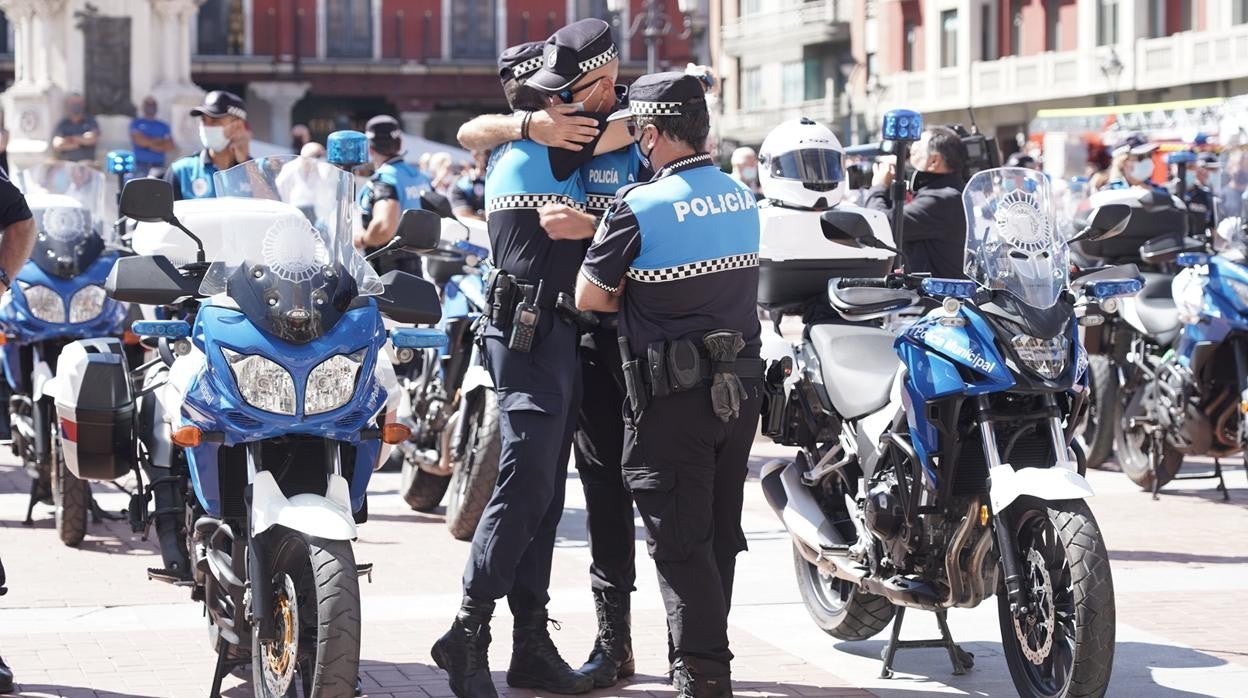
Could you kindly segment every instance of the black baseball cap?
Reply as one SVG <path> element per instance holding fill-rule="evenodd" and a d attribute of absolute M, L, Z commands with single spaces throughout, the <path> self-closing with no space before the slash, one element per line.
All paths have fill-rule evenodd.
<path fill-rule="evenodd" d="M 590 72 L 606 65 L 618 57 L 618 51 L 607 22 L 594 18 L 586 18 L 561 28 L 545 42 L 542 66 L 526 83 L 538 89 L 552 93 L 566 89 Z"/>
<path fill-rule="evenodd" d="M 1128 153 L 1132 156 L 1137 156 L 1150 155 L 1160 147 L 1158 143 L 1151 143 L 1142 134 L 1132 133 L 1118 143 L 1114 150 L 1114 154 L 1118 155 L 1124 152 Z"/>
<path fill-rule="evenodd" d="M 401 141 L 401 126 L 395 118 L 387 115 L 380 115 L 372 118 L 366 123 L 365 132 L 370 144 L 389 145 Z"/>
<path fill-rule="evenodd" d="M 536 72 L 543 64 L 543 56 L 546 43 L 538 40 L 509 47 L 498 57 L 498 64 L 500 81 L 505 84 L 511 80 L 522 81 L 526 80 Z"/>
<path fill-rule="evenodd" d="M 229 115 L 244 120 L 248 119 L 244 101 L 237 95 L 228 91 L 216 90 L 207 93 L 202 104 L 192 109 L 190 113 L 192 117 L 200 117 L 207 116 L 217 118 Z"/>
<path fill-rule="evenodd" d="M 703 82 L 696 77 L 683 72 L 671 71 L 640 76 L 629 88 L 627 106 L 611 114 L 607 121 L 612 121 L 640 116 L 685 116 L 708 112 Z"/>

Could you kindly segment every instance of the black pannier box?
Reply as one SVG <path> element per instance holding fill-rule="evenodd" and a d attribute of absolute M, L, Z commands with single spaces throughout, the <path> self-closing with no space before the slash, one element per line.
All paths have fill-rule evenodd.
<path fill-rule="evenodd" d="M 1143 192 L 1138 189 L 1123 189 L 1099 192 L 1092 196 L 1090 208 L 1076 217 L 1076 230 L 1081 229 L 1097 206 L 1114 203 L 1130 205 L 1132 215 L 1125 230 L 1119 235 L 1099 242 L 1083 241 L 1075 243 L 1078 251 L 1085 256 L 1115 264 L 1140 262 L 1140 247 L 1151 240 L 1164 236 L 1173 236 L 1180 241 L 1188 231 L 1189 217 L 1185 210 L 1177 206 L 1169 194 L 1158 191 Z"/>
<path fill-rule="evenodd" d="M 122 342 L 115 338 L 83 340 L 71 343 L 61 353 L 57 363 L 56 380 L 58 385 L 55 402 L 61 437 L 62 450 L 67 468 L 79 478 L 91 480 L 114 480 L 133 470 L 136 457 L 135 404 L 129 372 Z"/>

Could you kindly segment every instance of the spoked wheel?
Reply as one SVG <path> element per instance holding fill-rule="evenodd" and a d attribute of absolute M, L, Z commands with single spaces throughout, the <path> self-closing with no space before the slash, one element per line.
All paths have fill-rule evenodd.
<path fill-rule="evenodd" d="M 91 495 L 90 486 L 87 481 L 77 478 L 66 466 L 60 437 L 54 427 L 49 433 L 51 454 L 50 472 L 52 495 L 55 512 L 55 521 L 58 537 L 66 546 L 77 547 L 85 537 L 87 529 Z"/>
<path fill-rule="evenodd" d="M 261 642 L 254 629 L 252 650 L 253 686 L 256 696 L 266 698 L 296 695 L 295 686 L 301 686 L 304 698 L 340 698 L 354 695 L 358 673 L 360 644 L 360 601 L 357 572 L 350 542 L 313 538 L 278 528 L 270 542 L 272 553 L 274 641 Z"/>
<path fill-rule="evenodd" d="M 1113 455 L 1115 425 L 1117 421 L 1118 389 L 1118 379 L 1115 367 L 1107 356 L 1095 355 L 1089 357 L 1088 369 L 1089 385 L 1087 415 L 1083 428 L 1079 430 L 1076 436 L 1086 455 L 1088 467 L 1098 468 Z"/>
<path fill-rule="evenodd" d="M 1024 587 L 1028 592 L 1030 608 L 1016 618 L 1003 587 L 998 592 L 998 607 L 1005 658 L 1018 693 L 1025 698 L 1070 698 L 1104 695 L 1112 669 L 1115 633 L 1115 608 L 1112 579 L 1106 549 L 1094 517 L 1083 501 L 1044 502 L 1024 497 L 1011 506 L 1016 546 Z"/>
<path fill-rule="evenodd" d="M 888 626 L 895 614 L 895 607 L 886 599 L 866 592 L 848 581 L 826 575 L 804 557 L 794 543 L 793 556 L 799 590 L 808 612 L 819 628 L 836 638 L 848 641 L 859 641 L 869 639 Z"/>
<path fill-rule="evenodd" d="M 498 465 L 502 448 L 500 418 L 497 394 L 492 390 L 484 390 L 471 411 L 466 414 L 468 418 L 466 444 L 462 461 L 454 463 L 447 506 L 447 526 L 456 539 L 467 541 L 472 539 L 478 523 L 491 496 L 498 477 Z"/>
<path fill-rule="evenodd" d="M 1116 421 L 1115 440 L 1118 462 L 1122 470 L 1135 484 L 1147 490 L 1163 486 L 1175 477 L 1182 465 L 1183 453 L 1170 445 L 1165 438 L 1158 438 L 1152 433 L 1155 408 L 1156 392 L 1155 383 L 1151 381 L 1140 386 L 1136 392 L 1123 400 L 1124 404 Z"/>

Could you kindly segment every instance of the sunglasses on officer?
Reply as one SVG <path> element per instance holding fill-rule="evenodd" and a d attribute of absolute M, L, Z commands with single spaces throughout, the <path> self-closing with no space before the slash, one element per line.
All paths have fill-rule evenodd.
<path fill-rule="evenodd" d="M 572 103 L 575 95 L 582 92 L 610 76 L 602 75 L 595 79 L 578 86 L 570 87 L 559 92 L 558 96 L 563 103 L 567 104 Z"/>

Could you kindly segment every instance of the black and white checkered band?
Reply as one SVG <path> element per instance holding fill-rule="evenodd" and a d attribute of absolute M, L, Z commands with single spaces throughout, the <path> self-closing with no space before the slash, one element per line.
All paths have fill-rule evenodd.
<path fill-rule="evenodd" d="M 541 68 L 543 64 L 543 56 L 539 55 L 516 64 L 511 68 L 512 72 L 513 78 L 518 80 L 526 78 Z"/>
<path fill-rule="evenodd" d="M 587 271 L 583 266 L 581 270 L 581 275 L 597 287 L 609 293 L 613 294 L 618 293 L 619 289 L 618 286 L 613 287 L 606 284 Z"/>
<path fill-rule="evenodd" d="M 618 56 L 617 48 L 613 45 L 606 50 L 598 55 L 579 62 L 578 67 L 582 73 L 586 73 L 606 65 Z"/>
<path fill-rule="evenodd" d="M 681 114 L 680 106 L 682 102 L 665 102 L 634 100 L 630 100 L 628 108 L 629 112 L 632 116 L 676 116 Z"/>
<path fill-rule="evenodd" d="M 247 118 L 247 112 L 243 109 L 235 106 L 231 106 L 227 108 L 227 113 L 240 119 L 245 121 Z"/>
<path fill-rule="evenodd" d="M 699 153 L 670 163 L 663 167 L 661 171 L 661 175 L 665 175 L 682 168 L 699 165 L 712 164 L 713 161 L 710 155 L 706 153 Z"/>
<path fill-rule="evenodd" d="M 600 212 L 607 210 L 614 199 L 613 195 L 588 194 L 587 199 L 586 208 L 591 211 Z"/>
<path fill-rule="evenodd" d="M 719 272 L 754 267 L 758 266 L 758 253 L 748 253 L 709 260 L 705 260 L 662 269 L 644 269 L 630 268 L 627 273 L 627 277 L 638 282 L 647 283 L 674 281 Z"/>
<path fill-rule="evenodd" d="M 511 209 L 536 209 L 549 204 L 563 204 L 582 211 L 586 208 L 582 203 L 564 195 L 546 194 L 521 194 L 496 197 L 488 201 L 487 212 Z"/>

